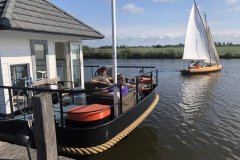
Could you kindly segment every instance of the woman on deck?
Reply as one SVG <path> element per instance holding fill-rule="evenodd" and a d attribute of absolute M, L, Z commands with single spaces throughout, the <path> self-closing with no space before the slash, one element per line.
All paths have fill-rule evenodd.
<path fill-rule="evenodd" d="M 107 67 L 105 66 L 103 66 L 99 68 L 96 72 L 94 77 L 91 81 L 91 83 L 96 84 L 103 84 L 110 85 L 112 84 L 111 80 L 112 82 L 112 78 L 111 77 L 107 75 Z"/>
<path fill-rule="evenodd" d="M 120 84 L 117 88 L 118 94 L 120 91 L 120 87 L 121 85 L 121 90 L 122 96 L 124 96 L 128 94 L 128 86 L 125 80 L 125 79 L 122 74 L 119 74 L 117 77 L 117 83 Z M 114 92 L 114 88 L 110 88 L 107 90 L 103 90 L 98 92 L 98 93 L 107 94 L 112 94 Z"/>

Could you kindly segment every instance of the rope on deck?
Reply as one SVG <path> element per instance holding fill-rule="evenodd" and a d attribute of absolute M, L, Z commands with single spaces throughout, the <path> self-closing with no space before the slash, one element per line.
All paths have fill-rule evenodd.
<path fill-rule="evenodd" d="M 94 147 L 82 148 L 77 148 L 62 146 L 58 145 L 58 151 L 60 151 L 62 153 L 73 155 L 87 155 L 96 154 L 104 151 L 110 148 L 125 137 L 139 125 L 151 112 L 155 107 L 158 102 L 159 98 L 159 94 L 158 96 L 157 94 L 153 102 L 147 110 L 136 120 L 125 129 L 113 138 L 107 142 L 100 145 Z"/>

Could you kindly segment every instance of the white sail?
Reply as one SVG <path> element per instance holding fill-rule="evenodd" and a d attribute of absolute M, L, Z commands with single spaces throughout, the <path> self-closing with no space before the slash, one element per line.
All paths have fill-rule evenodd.
<path fill-rule="evenodd" d="M 215 46 L 211 32 L 209 26 L 207 30 L 209 44 L 209 48 L 210 58 L 209 60 L 205 60 L 206 63 L 216 64 L 220 64 L 220 60 Z"/>
<path fill-rule="evenodd" d="M 195 3 L 194 2 L 190 15 L 187 30 L 185 41 L 185 45 L 184 50 L 183 59 L 190 60 L 207 60 L 209 59 L 208 44 L 208 39 L 204 24 L 203 23 L 201 17 L 200 17 L 198 9 Z"/>

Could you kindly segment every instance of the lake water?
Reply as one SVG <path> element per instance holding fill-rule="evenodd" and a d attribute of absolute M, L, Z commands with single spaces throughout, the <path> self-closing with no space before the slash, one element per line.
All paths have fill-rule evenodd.
<path fill-rule="evenodd" d="M 136 58 L 131 60 L 118 60 L 118 65 L 133 65 L 155 66 L 159 68 L 159 85 L 158 92 L 160 96 L 160 100 L 156 107 L 149 117 L 124 140 L 117 144 L 112 148 L 100 154 L 88 158 L 95 160 L 186 160 L 224 160 L 228 159 L 236 160 L 240 160 L 240 68 L 240 60 L 236 59 L 228 60 L 222 60 L 223 70 L 220 72 L 207 75 L 185 76 L 180 75 L 179 70 L 187 65 L 180 60 L 168 60 L 146 59 L 140 60 Z M 111 64 L 111 60 L 85 60 L 85 65 L 102 65 Z"/>

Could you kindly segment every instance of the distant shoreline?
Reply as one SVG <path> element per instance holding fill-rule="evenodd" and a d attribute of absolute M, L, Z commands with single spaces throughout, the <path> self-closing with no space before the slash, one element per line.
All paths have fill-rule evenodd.
<path fill-rule="evenodd" d="M 183 59 L 181 58 L 150 58 L 148 57 L 144 58 L 140 57 L 142 58 L 135 57 L 137 58 L 117 58 L 120 59 L 150 59 L 148 60 L 153 59 L 160 59 L 158 60 L 165 59 L 173 59 L 171 60 L 176 59 Z M 106 57 L 108 58 L 103 57 L 99 58 L 100 57 L 84 57 L 84 59 L 112 59 L 112 57 Z M 236 57 L 222 58 L 220 56 L 220 59 L 240 59 L 240 57 Z"/>
<path fill-rule="evenodd" d="M 124 48 L 118 48 L 117 51 L 118 59 L 181 59 L 183 54 L 183 47 L 164 47 L 160 48 L 146 47 L 128 47 Z M 110 48 L 84 48 L 83 51 L 84 58 L 93 58 L 104 59 L 108 59 L 112 58 L 112 49 Z M 216 46 L 220 59 L 236 59 L 240 58 L 240 46 Z"/>

